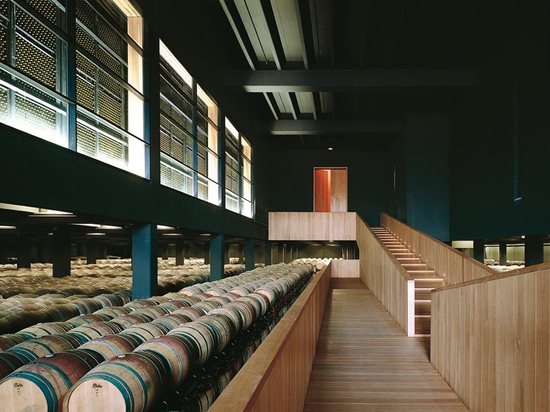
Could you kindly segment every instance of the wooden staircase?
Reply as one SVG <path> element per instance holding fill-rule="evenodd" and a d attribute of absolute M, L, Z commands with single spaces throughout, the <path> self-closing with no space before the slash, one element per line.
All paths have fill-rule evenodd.
<path fill-rule="evenodd" d="M 426 264 L 389 231 L 383 227 L 372 227 L 373 232 L 400 263 L 415 281 L 415 335 L 430 335 L 431 323 L 431 290 L 444 286 L 445 282 L 443 278 L 436 274 L 434 270 L 430 269 Z"/>

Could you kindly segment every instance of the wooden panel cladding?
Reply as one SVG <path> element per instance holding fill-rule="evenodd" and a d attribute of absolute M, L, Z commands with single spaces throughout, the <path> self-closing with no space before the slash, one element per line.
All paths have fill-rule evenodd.
<path fill-rule="evenodd" d="M 331 260 L 332 274 L 332 278 L 359 278 L 360 268 L 360 260 L 356 259 L 337 259 Z"/>
<path fill-rule="evenodd" d="M 318 337 L 321 326 L 331 279 L 331 263 L 324 270 L 318 273 L 256 351 L 224 390 L 209 410 L 209 412 L 228 412 L 255 411 L 262 412 L 270 410 L 291 411 L 299 411 L 303 410 Z"/>
<path fill-rule="evenodd" d="M 480 262 L 425 234 L 411 227 L 388 215 L 383 213 L 381 216 L 381 225 L 385 227 L 397 237 L 426 264 L 439 275 L 445 278 L 446 284 L 450 285 L 494 275 L 496 272 Z"/>
<path fill-rule="evenodd" d="M 269 212 L 269 240 L 298 240 L 321 241 L 356 240 L 356 213 L 351 212 Z"/>
<path fill-rule="evenodd" d="M 359 249 L 360 263 L 360 276 L 363 281 L 397 321 L 408 336 L 413 336 L 415 332 L 414 323 L 414 281 L 402 266 L 376 237 L 367 224 L 358 216 L 357 221 L 357 244 Z"/>
<path fill-rule="evenodd" d="M 331 195 L 330 202 L 331 212 L 348 212 L 347 179 L 347 169 L 331 169 Z"/>
<path fill-rule="evenodd" d="M 432 295 L 431 363 L 461 398 L 471 412 L 514 411 L 547 412 L 550 408 L 550 264 L 545 264 L 534 266 L 436 290 Z"/>

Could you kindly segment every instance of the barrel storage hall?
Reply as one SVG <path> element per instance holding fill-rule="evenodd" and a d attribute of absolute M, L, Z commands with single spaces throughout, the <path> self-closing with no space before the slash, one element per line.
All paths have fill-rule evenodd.
<path fill-rule="evenodd" d="M 0 336 L 0 391 L 1 400 L 0 411 L 54 411 L 62 409 L 68 411 L 117 411 L 206 410 L 253 352 L 318 269 L 310 263 L 299 263 L 274 265 L 238 274 L 213 282 L 204 279 L 175 291 L 147 299 L 130 300 L 120 306 L 104 307 L 98 310 L 61 321 L 46 322 Z"/>

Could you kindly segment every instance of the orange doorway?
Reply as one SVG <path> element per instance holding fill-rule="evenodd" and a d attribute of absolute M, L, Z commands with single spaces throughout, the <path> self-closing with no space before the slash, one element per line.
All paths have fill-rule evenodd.
<path fill-rule="evenodd" d="M 314 212 L 347 212 L 347 168 L 314 168 Z"/>

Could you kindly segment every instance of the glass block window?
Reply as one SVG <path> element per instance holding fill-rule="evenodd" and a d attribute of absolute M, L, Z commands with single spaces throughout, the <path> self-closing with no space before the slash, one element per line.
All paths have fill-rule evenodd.
<path fill-rule="evenodd" d="M 220 188 L 218 172 L 219 168 L 218 143 L 218 109 L 216 104 L 201 87 L 197 85 L 194 79 L 170 51 L 161 41 L 159 46 L 160 52 L 160 123 L 162 184 L 209 202 L 215 204 L 220 204 Z M 172 178 L 175 170 L 182 174 L 185 184 L 181 185 Z"/>
<path fill-rule="evenodd" d="M 225 122 L 225 196 L 226 208 L 249 217 L 253 217 L 252 180 L 252 160 L 251 162 L 252 151 L 251 146 L 244 136 L 243 137 L 226 117 Z"/>
<path fill-rule="evenodd" d="M 146 145 L 144 141 L 143 75 L 142 48 L 142 19 L 129 3 L 122 1 L 115 2 L 107 0 L 76 0 L 76 101 L 78 109 L 77 148 L 80 153 L 91 155 L 116 166 L 127 169 L 139 175 L 145 175 L 145 161 Z M 108 145 L 97 146 L 95 155 L 90 154 L 89 145 L 89 130 L 99 130 L 96 142 L 105 141 Z M 107 157 L 102 149 L 109 148 Z"/>
<path fill-rule="evenodd" d="M 69 101 L 67 97 L 67 82 L 65 70 L 67 59 L 66 13 L 64 1 L 34 0 L 21 2 L 0 0 L 0 121 L 16 128 L 61 145 L 67 146 L 67 133 Z"/>

